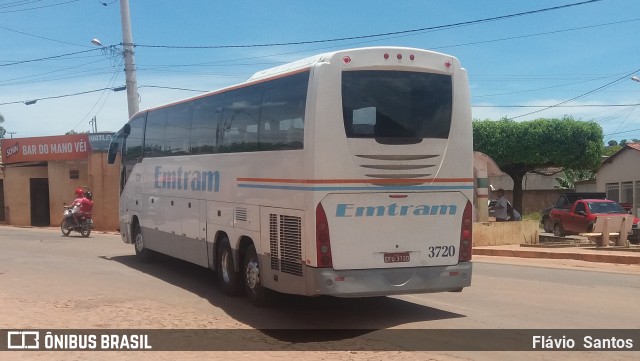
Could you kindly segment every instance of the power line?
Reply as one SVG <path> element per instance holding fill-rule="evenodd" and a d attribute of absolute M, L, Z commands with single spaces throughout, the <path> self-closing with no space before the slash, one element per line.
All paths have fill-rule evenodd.
<path fill-rule="evenodd" d="M 92 49 L 69 53 L 42 58 L 36 59 L 19 61 L 2 64 L 0 64 L 0 67 L 15 65 L 46 60 L 49 60 L 68 56 L 73 55 L 79 54 L 96 51 L 97 50 L 101 50 L 101 48 L 94 48 Z"/>
<path fill-rule="evenodd" d="M 211 91 L 212 90 L 203 90 L 191 89 L 175 87 L 160 86 L 148 85 L 140 85 L 139 88 L 157 88 L 162 89 L 177 90 L 193 92 L 199 92 L 203 93 Z"/>
<path fill-rule="evenodd" d="M 2 29 L 20 34 L 32 37 L 50 41 L 64 44 L 78 46 L 85 47 L 89 47 L 87 44 L 87 46 L 79 44 L 53 39 L 37 35 L 31 34 L 17 30 L 1 26 L 0 25 L 0 29 Z"/>
<path fill-rule="evenodd" d="M 57 3 L 55 4 L 45 5 L 37 7 L 28 8 L 24 9 L 13 10 L 5 11 L 0 11 L 0 14 L 12 13 L 28 11 L 32 10 L 36 10 L 46 8 L 63 5 L 75 2 L 77 2 L 80 0 L 69 0 L 69 1 Z"/>
<path fill-rule="evenodd" d="M 4 4 L 0 5 L 0 8 L 10 8 L 20 6 L 27 5 L 31 3 L 35 3 L 43 1 L 44 0 L 21 0 L 17 1 L 11 2 Z"/>
<path fill-rule="evenodd" d="M 102 108 L 108 99 L 111 92 L 108 92 L 108 90 L 114 91 L 115 88 L 113 88 L 119 72 L 117 69 L 113 74 L 111 78 L 108 83 L 108 87 L 103 89 L 103 90 L 99 97 L 95 103 L 87 113 L 71 130 L 74 130 L 83 123 L 104 97 L 104 101 L 96 113 L 97 115 Z"/>
<path fill-rule="evenodd" d="M 606 23 L 573 28 L 563 29 L 539 33 L 522 35 L 496 39 L 480 41 L 451 45 L 435 47 L 432 49 L 442 49 L 463 46 L 476 45 L 508 40 L 512 40 L 544 35 L 549 35 L 572 31 L 588 29 L 612 25 L 623 24 L 623 23 L 639 21 L 640 19 L 636 18 L 637 19 L 632 19 Z"/>
<path fill-rule="evenodd" d="M 78 72 L 78 68 L 88 65 L 98 63 L 103 61 L 103 59 L 99 59 L 101 60 L 97 60 L 77 65 L 75 65 L 43 73 L 36 74 L 0 80 L 0 87 L 10 85 L 15 85 L 21 83 L 10 83 L 17 81 L 31 78 L 36 77 L 50 75 L 56 73 L 64 72 L 64 71 L 73 69 L 75 74 Z M 8 84 L 2 84 L 6 82 Z M 38 80 L 40 79 L 35 79 Z"/>
<path fill-rule="evenodd" d="M 69 94 L 54 96 L 45 97 L 23 101 L 17 101 L 1 103 L 0 104 L 1 105 L 19 104 L 22 103 L 28 105 L 35 104 L 37 101 L 44 100 L 56 99 L 81 95 L 97 92 L 108 90 L 116 91 L 121 89 L 117 88 L 103 88 L 86 91 L 78 92 Z"/>
<path fill-rule="evenodd" d="M 479 108 L 549 108 L 553 107 L 564 108 L 594 107 L 622 107 L 639 106 L 640 103 L 635 103 L 631 104 L 596 104 L 574 105 L 514 105 L 472 105 L 472 107 Z"/>
<path fill-rule="evenodd" d="M 623 80 L 627 79 L 633 75 L 640 71 L 640 69 L 636 69 L 630 73 L 626 74 L 619 78 L 606 84 L 594 89 L 572 98 L 558 103 L 554 105 L 548 106 L 538 110 L 523 114 L 514 117 L 510 117 L 507 119 L 511 120 L 519 118 L 541 112 L 553 108 L 558 107 L 565 104 L 584 97 L 597 92 Z"/>
<path fill-rule="evenodd" d="M 362 39 L 426 31 L 439 30 L 469 25 L 527 15 L 581 5 L 601 1 L 603 0 L 590 0 L 577 3 L 512 14 L 452 24 L 424 28 L 386 33 L 342 38 L 319 40 L 297 42 L 264 44 L 242 45 L 224 45 L 202 46 L 182 46 L 154 45 L 134 44 L 135 47 L 164 48 L 189 49 L 205 49 L 238 48 L 263 47 L 274 46 L 297 45 Z M 564 29 L 548 32 L 524 35 L 506 38 L 488 40 L 462 44 L 448 45 L 432 48 L 437 49 L 470 45 L 502 41 L 565 32 L 618 24 L 628 22 L 639 21 L 640 19 L 633 19 L 568 29 Z M 1 64 L 0 66 L 14 65 L 58 58 L 78 54 L 83 52 L 79 52 L 44 58 Z M 3 29 L 42 39 L 79 46 L 84 46 L 30 34 L 0 26 Z"/>
<path fill-rule="evenodd" d="M 636 129 L 634 129 L 630 130 L 617 132 L 605 134 L 603 134 L 603 137 L 613 135 L 627 133 L 638 131 L 640 131 L 640 128 Z"/>
<path fill-rule="evenodd" d="M 301 45 L 354 40 L 360 40 L 387 36 L 408 34 L 412 33 L 447 29 L 506 19 L 535 14 L 589 4 L 602 1 L 603 0 L 589 0 L 580 2 L 541 9 L 499 16 L 475 20 L 461 22 L 445 25 L 441 25 L 408 30 L 358 36 L 327 39 L 292 42 L 239 45 L 220 45 L 198 46 L 166 45 L 133 44 L 137 47 L 158 48 L 191 49 L 217 49 L 240 48 L 270 47 L 279 46 Z"/>

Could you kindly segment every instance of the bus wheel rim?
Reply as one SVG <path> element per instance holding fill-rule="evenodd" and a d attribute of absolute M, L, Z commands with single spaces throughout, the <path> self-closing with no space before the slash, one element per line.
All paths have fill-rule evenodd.
<path fill-rule="evenodd" d="M 230 272 L 229 268 L 231 259 L 230 261 L 229 253 L 225 251 L 223 255 L 222 260 L 221 268 L 223 279 L 225 283 L 229 283 L 230 281 Z"/>
<path fill-rule="evenodd" d="M 247 264 L 246 275 L 246 279 L 247 285 L 250 289 L 255 290 L 260 283 L 260 271 L 256 260 L 252 260 Z"/>
<path fill-rule="evenodd" d="M 142 251 L 144 247 L 142 234 L 137 234 L 135 240 L 135 244 L 136 250 L 140 252 Z"/>

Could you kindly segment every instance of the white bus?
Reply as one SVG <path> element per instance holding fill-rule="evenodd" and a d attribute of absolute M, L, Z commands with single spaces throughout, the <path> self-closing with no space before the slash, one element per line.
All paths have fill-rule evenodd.
<path fill-rule="evenodd" d="M 461 290 L 471 284 L 473 169 L 471 109 L 466 71 L 453 56 L 412 48 L 380 47 L 339 51 L 316 56 L 256 73 L 245 83 L 135 114 L 113 139 L 108 162 L 112 164 L 121 153 L 120 229 L 124 243 L 134 244 L 136 254 L 143 262 L 158 252 L 213 269 L 224 292 L 234 295 L 245 292 L 253 303 L 260 305 L 268 301 L 271 292 L 315 296 L 359 297 Z"/>

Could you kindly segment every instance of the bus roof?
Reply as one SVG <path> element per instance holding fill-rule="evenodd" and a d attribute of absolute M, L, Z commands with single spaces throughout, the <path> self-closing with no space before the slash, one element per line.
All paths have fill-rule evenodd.
<path fill-rule="evenodd" d="M 359 48 L 345 49 L 316 55 L 303 59 L 271 68 L 256 72 L 252 77 L 246 81 L 250 82 L 283 74 L 306 68 L 309 68 L 318 63 L 331 61 L 331 59 L 337 55 L 340 55 L 359 52 L 360 53 L 369 51 L 384 50 L 388 51 L 395 50 L 406 50 L 418 52 L 429 52 L 435 54 L 449 56 L 447 55 L 427 50 L 415 48 L 387 46 L 389 47 L 375 47 Z"/>

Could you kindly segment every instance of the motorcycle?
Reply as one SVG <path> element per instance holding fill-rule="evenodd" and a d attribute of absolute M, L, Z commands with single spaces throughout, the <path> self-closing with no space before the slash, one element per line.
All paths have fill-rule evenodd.
<path fill-rule="evenodd" d="M 82 237 L 89 237 L 89 236 L 94 225 L 92 219 L 91 214 L 77 216 L 77 223 L 74 218 L 74 214 L 78 211 L 79 206 L 71 206 L 65 205 L 64 207 L 65 209 L 63 213 L 64 217 L 61 223 L 61 229 L 63 236 L 68 236 L 73 231 L 79 232 Z"/>

